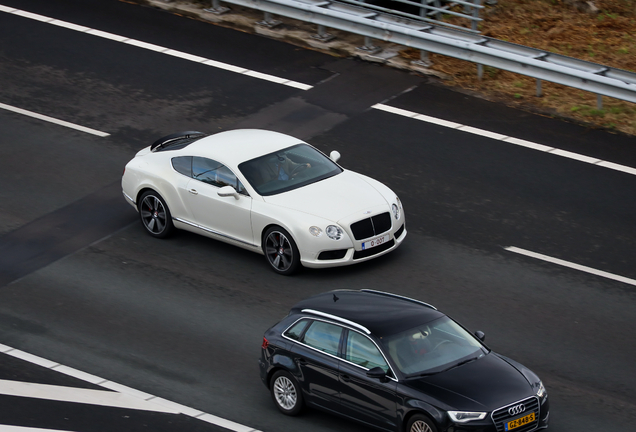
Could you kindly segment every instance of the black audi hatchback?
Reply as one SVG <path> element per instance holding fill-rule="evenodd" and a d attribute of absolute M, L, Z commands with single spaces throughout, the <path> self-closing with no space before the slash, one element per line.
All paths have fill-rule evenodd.
<path fill-rule="evenodd" d="M 483 343 L 484 335 L 480 331 L 473 335 L 452 319 L 424 302 L 388 293 L 369 290 L 354 291 L 338 290 L 317 295 L 297 303 L 286 318 L 265 332 L 259 361 L 261 377 L 280 411 L 288 415 L 297 415 L 305 404 L 359 421 L 376 428 L 400 432 L 496 432 L 505 431 L 526 432 L 547 428 L 549 413 L 548 395 L 539 377 L 521 364 L 493 352 Z"/>

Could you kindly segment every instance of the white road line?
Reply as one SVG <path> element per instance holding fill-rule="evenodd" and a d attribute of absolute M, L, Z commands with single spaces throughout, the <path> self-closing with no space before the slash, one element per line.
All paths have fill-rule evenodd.
<path fill-rule="evenodd" d="M 26 110 L 1 103 L 0 104 L 0 109 L 7 110 L 34 118 L 52 123 L 73 129 L 102 137 L 106 137 L 111 134 L 104 132 L 79 125 L 61 120 L 51 117 Z"/>
<path fill-rule="evenodd" d="M 111 392 L 35 384 L 0 380 L 0 394 L 4 394 L 55 400 L 62 400 L 54 398 L 67 396 L 69 402 L 84 403 L 92 403 L 79 400 L 69 400 L 73 397 L 84 400 L 104 400 L 110 403 L 119 403 L 116 401 L 124 401 L 129 405 L 121 407 L 126 408 L 181 414 L 191 417 L 237 432 L 261 432 L 256 429 L 186 406 L 113 382 L 13 348 L 6 345 L 0 344 L 0 352 L 29 362 L 114 391 Z M 24 432 L 47 432 L 46 430 L 32 429 L 34 430 L 25 429 Z M 4 432 L 4 426 L 0 424 L 0 432 Z M 32 394 L 30 396 L 23 394 L 16 394 L 20 392 Z M 94 403 L 98 405 L 113 406 L 102 403 Z M 19 384 L 31 384 L 22 386 Z M 37 393 L 41 396 L 33 396 Z M 15 432 L 23 432 L 16 429 Z M 55 387 L 56 391 L 51 390 Z"/>
<path fill-rule="evenodd" d="M 178 410 L 133 396 L 113 391 L 97 390 L 24 382 L 4 380 L 0 380 L 0 394 L 10 396 L 14 396 L 41 399 L 64 402 L 68 402 L 104 406 L 157 412 L 179 414 Z"/>
<path fill-rule="evenodd" d="M 372 108 L 402 116 L 450 128 L 516 145 L 564 157 L 634 175 L 636 175 L 636 168 L 631 167 L 618 164 L 583 155 L 528 141 L 468 126 L 428 116 L 414 112 L 382 104 L 375 104 Z"/>
<path fill-rule="evenodd" d="M 66 431 L 55 429 L 57 430 L 26 427 L 18 426 L 4 425 L 0 425 L 0 432 L 72 432 L 70 431 Z"/>
<path fill-rule="evenodd" d="M 585 272 L 624 283 L 636 286 L 636 280 L 599 270 L 589 267 L 566 261 L 516 247 L 511 246 L 504 248 L 505 250 L 537 259 L 556 264 L 566 267 Z"/>
<path fill-rule="evenodd" d="M 249 76 L 254 78 L 268 81 L 302 90 L 308 90 L 314 87 L 306 84 L 235 66 L 213 60 L 190 54 L 181 52 L 165 47 L 98 30 L 44 16 L 6 6 L 0 5 L 0 11 L 59 26 L 72 30 L 115 41 L 132 45 L 141 48 L 162 53 L 198 63 Z"/>

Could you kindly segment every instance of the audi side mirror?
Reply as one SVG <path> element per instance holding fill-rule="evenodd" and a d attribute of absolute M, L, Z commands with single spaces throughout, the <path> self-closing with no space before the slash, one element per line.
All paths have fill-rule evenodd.
<path fill-rule="evenodd" d="M 382 382 L 384 382 L 387 380 L 386 373 L 382 368 L 378 366 L 371 369 L 367 371 L 366 375 L 371 378 L 378 379 Z"/>
<path fill-rule="evenodd" d="M 485 333 L 481 331 L 477 331 L 473 334 L 481 341 L 484 342 L 485 340 Z"/>
<path fill-rule="evenodd" d="M 339 152 L 334 150 L 334 151 L 331 152 L 329 156 L 332 161 L 337 162 L 340 158 L 341 156 Z"/>

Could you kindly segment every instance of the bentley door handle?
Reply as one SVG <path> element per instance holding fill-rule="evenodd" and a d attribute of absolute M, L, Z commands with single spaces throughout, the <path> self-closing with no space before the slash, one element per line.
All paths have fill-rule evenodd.
<path fill-rule="evenodd" d="M 302 358 L 299 358 L 297 361 L 299 365 L 307 365 L 308 361 Z"/>
<path fill-rule="evenodd" d="M 349 376 L 345 374 L 341 374 L 341 377 L 342 381 L 346 382 L 350 382 L 351 380 L 350 376 Z"/>
<path fill-rule="evenodd" d="M 189 192 L 194 195 L 197 195 L 198 193 L 199 192 L 195 189 L 190 189 Z"/>

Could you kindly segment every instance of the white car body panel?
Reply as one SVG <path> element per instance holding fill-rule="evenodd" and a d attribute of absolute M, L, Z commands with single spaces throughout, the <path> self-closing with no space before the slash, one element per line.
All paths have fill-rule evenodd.
<path fill-rule="evenodd" d="M 262 235 L 267 228 L 274 225 L 280 226 L 290 233 L 299 249 L 302 265 L 308 267 L 330 267 L 347 265 L 381 256 L 398 247 L 406 236 L 404 211 L 395 194 L 383 184 L 366 176 L 347 170 L 328 178 L 289 191 L 267 196 L 260 196 L 244 177 L 237 166 L 243 162 L 302 143 L 299 139 L 273 132 L 254 130 L 237 130 L 217 134 L 200 139 L 179 150 L 151 151 L 149 147 L 142 150 L 127 164 L 122 181 L 122 189 L 129 203 L 137 209 L 137 200 L 144 190 L 151 189 L 157 192 L 166 202 L 176 228 L 187 230 L 236 245 L 262 254 Z M 174 169 L 170 161 L 176 156 L 201 156 L 218 161 L 230 169 L 243 184 L 248 194 L 222 197 L 217 194 L 219 187 L 185 176 Z M 392 225 L 389 231 L 382 233 L 394 241 L 394 245 L 385 250 L 360 256 L 364 239 L 355 240 L 350 225 L 354 222 L 386 212 L 390 214 Z M 342 239 L 334 240 L 328 237 L 325 231 L 328 225 L 337 225 L 343 230 Z M 318 259 L 322 251 L 347 250 L 341 259 Z M 400 218 L 396 220 L 390 207 L 396 203 L 400 208 Z M 319 227 L 323 232 L 317 237 L 309 233 L 311 226 Z M 399 238 L 395 237 L 397 230 L 401 231 Z M 354 260 L 354 254 L 360 255 Z"/>

